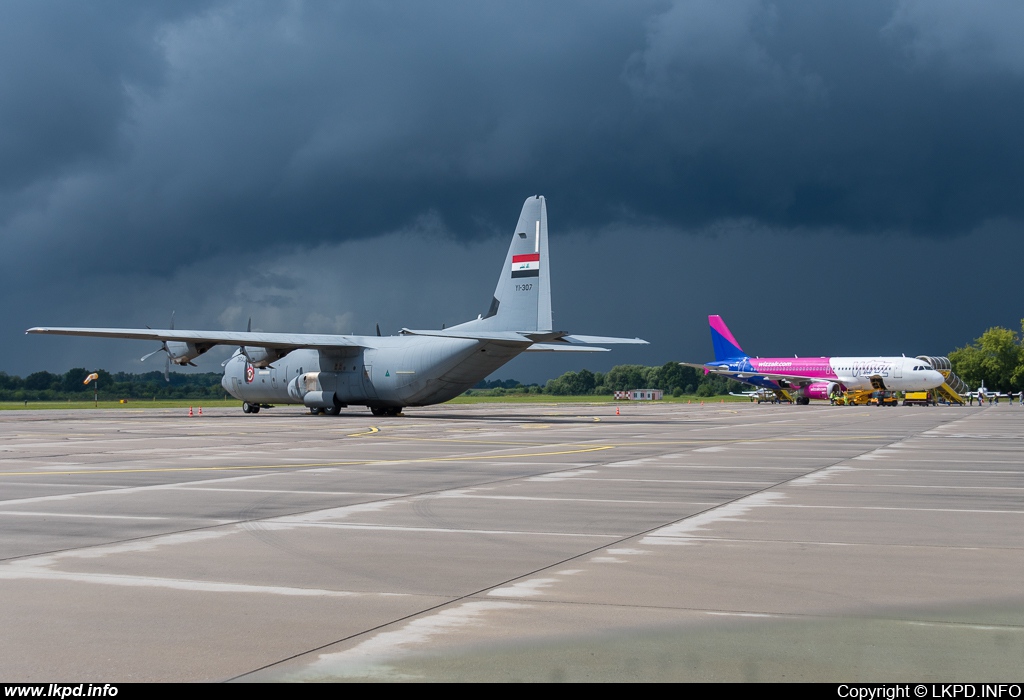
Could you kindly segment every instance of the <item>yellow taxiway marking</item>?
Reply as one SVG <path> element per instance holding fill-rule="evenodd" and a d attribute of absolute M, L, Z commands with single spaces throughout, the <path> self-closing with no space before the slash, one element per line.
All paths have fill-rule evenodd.
<path fill-rule="evenodd" d="M 615 445 L 600 445 L 577 449 L 514 454 L 444 456 L 425 458 L 385 460 L 359 460 L 332 462 L 278 465 L 249 465 L 202 467 L 177 467 L 91 470 L 63 470 L 20 472 L 0 472 L 0 476 L 80 475 L 130 473 L 189 472 L 231 471 L 242 470 L 302 469 L 347 466 L 427 463 L 487 460 L 522 459 L 584 453 L 614 449 Z"/>
<path fill-rule="evenodd" d="M 525 440 L 521 441 L 504 441 L 477 439 L 455 438 L 439 438 L 407 436 L 398 436 L 381 433 L 381 439 L 391 441 L 431 442 L 452 443 L 466 445 L 477 445 L 492 446 L 496 447 L 503 446 L 529 447 L 530 446 L 542 447 L 550 443 L 529 441 Z"/>
<path fill-rule="evenodd" d="M 372 434 L 376 434 L 380 432 L 380 429 L 377 427 L 371 427 L 367 431 L 355 433 L 347 434 L 346 437 L 358 437 Z"/>

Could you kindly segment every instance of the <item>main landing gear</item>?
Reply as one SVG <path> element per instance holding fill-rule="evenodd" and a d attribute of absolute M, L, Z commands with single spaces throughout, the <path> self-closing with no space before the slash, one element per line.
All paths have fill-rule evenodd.
<path fill-rule="evenodd" d="M 396 417 L 400 415 L 402 411 L 402 407 L 385 406 L 383 407 L 372 407 L 370 408 L 372 415 L 379 417 Z"/>
<path fill-rule="evenodd" d="M 319 415 L 338 416 L 341 412 L 342 406 L 333 406 L 324 408 L 315 407 L 311 407 L 310 410 L 311 415 Z"/>
<path fill-rule="evenodd" d="M 259 404 L 251 404 L 247 402 L 243 402 L 242 407 L 243 412 L 248 414 L 251 413 L 255 414 L 259 412 L 261 407 Z"/>

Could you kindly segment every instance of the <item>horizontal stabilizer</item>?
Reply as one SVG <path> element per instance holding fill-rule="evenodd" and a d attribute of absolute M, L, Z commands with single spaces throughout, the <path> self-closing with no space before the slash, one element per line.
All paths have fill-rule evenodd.
<path fill-rule="evenodd" d="M 701 369 L 706 371 L 706 372 L 716 368 L 700 363 L 679 362 L 680 365 L 690 367 L 697 369 Z"/>
<path fill-rule="evenodd" d="M 592 344 L 649 344 L 648 341 L 638 338 L 626 338 L 597 336 L 579 335 L 566 335 L 563 339 L 569 343 Z"/>
<path fill-rule="evenodd" d="M 600 347 L 550 343 L 536 343 L 526 349 L 526 352 L 609 352 L 609 349 Z"/>
<path fill-rule="evenodd" d="M 648 344 L 647 341 L 637 338 L 624 338 L 568 335 L 563 331 L 482 331 L 462 330 L 458 326 L 444 330 L 412 330 L 403 328 L 400 334 L 467 339 L 483 341 L 532 344 L 528 351 L 570 351 L 585 352 L 590 350 L 583 345 L 591 343 L 612 344 L 622 343 L 633 344 Z M 593 351 L 606 351 L 606 348 L 598 348 Z"/>
<path fill-rule="evenodd" d="M 400 331 L 401 335 L 410 335 L 485 341 L 530 344 L 534 341 L 517 332 L 511 331 L 458 331 L 455 326 L 453 329 L 441 330 L 412 330 L 404 328 Z"/>

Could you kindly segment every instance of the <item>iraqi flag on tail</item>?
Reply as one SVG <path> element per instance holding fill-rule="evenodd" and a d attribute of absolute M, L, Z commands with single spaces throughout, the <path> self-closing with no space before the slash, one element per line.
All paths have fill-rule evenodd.
<path fill-rule="evenodd" d="M 540 253 L 531 253 L 527 254 L 513 255 L 512 260 L 512 278 L 531 277 L 538 277 L 540 265 Z"/>

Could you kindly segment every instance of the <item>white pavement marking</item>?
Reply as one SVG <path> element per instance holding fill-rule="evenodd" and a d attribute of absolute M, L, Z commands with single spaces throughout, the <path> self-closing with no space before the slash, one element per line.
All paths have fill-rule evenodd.
<path fill-rule="evenodd" d="M 468 534 L 517 536 L 616 539 L 625 536 L 620 533 L 585 533 L 509 530 L 494 530 L 405 526 L 377 524 L 316 522 L 295 522 L 284 519 L 275 519 L 260 522 L 261 529 L 272 530 L 286 530 L 300 527 L 348 530 L 381 531 L 424 533 Z"/>
<path fill-rule="evenodd" d="M 60 581 L 134 587 L 147 587 L 219 593 L 251 593 L 294 596 L 335 597 L 370 596 L 400 596 L 406 594 L 372 593 L 364 593 L 318 589 L 309 589 L 290 587 L 243 584 L 223 582 L 126 575 L 56 571 L 19 562 L 0 567 L 0 579 L 26 579 Z"/>
<path fill-rule="evenodd" d="M 427 647 L 434 638 L 465 628 L 485 624 L 484 616 L 490 612 L 517 610 L 531 607 L 518 603 L 483 601 L 471 601 L 409 622 L 397 630 L 381 632 L 345 651 L 321 654 L 308 668 L 286 678 L 298 680 L 337 677 L 367 676 L 392 677 L 396 675 L 386 666 L 380 665 L 389 660 L 412 652 L 417 648 Z"/>
<path fill-rule="evenodd" d="M 525 480 L 534 482 L 538 481 L 542 482 L 561 481 L 590 474 L 596 474 L 598 470 L 588 469 L 582 469 L 571 471 L 562 471 L 552 474 L 534 476 L 525 478 Z"/>
<path fill-rule="evenodd" d="M 640 539 L 640 544 L 668 545 L 689 544 L 693 542 L 693 534 L 705 530 L 715 523 L 725 521 L 742 521 L 744 516 L 754 509 L 768 505 L 785 497 L 784 494 L 763 492 L 750 495 L 725 505 L 654 531 Z"/>
<path fill-rule="evenodd" d="M 558 582 L 560 579 L 552 578 L 537 578 L 513 583 L 512 585 L 499 588 L 487 592 L 487 596 L 520 598 L 541 595 L 544 589 Z"/>
<path fill-rule="evenodd" d="M 765 507 L 782 508 L 825 509 L 834 509 L 867 510 L 923 512 L 977 513 L 994 514 L 1007 514 L 1024 515 L 1024 510 L 1000 510 L 976 509 L 930 508 L 898 507 L 866 506 L 821 505 L 786 504 L 764 504 Z"/>
<path fill-rule="evenodd" d="M 51 517 L 72 518 L 108 519 L 127 520 L 148 520 L 159 521 L 170 520 L 171 518 L 156 516 L 134 516 L 69 513 L 49 512 L 28 511 L 0 511 L 0 515 L 15 516 Z M 219 520 L 215 520 L 199 517 L 184 517 L 180 520 L 201 520 L 216 523 L 225 523 L 232 521 Z"/>
<path fill-rule="evenodd" d="M 789 482 L 789 484 L 802 486 L 809 485 L 816 485 L 820 482 L 830 478 L 837 473 L 863 471 L 856 468 L 840 465 L 836 465 L 831 467 L 798 477 Z"/>
<path fill-rule="evenodd" d="M 146 486 L 132 487 L 116 487 L 105 489 L 52 495 L 0 500 L 0 504 L 7 505 L 54 501 L 62 501 L 99 496 L 107 496 L 111 495 L 120 496 L 150 491 L 161 491 L 172 490 L 180 488 L 181 484 L 155 484 Z M 270 474 L 255 474 L 236 477 L 205 479 L 189 482 L 185 482 L 190 484 L 217 483 L 246 479 L 263 478 L 273 476 Z"/>
<path fill-rule="evenodd" d="M 304 490 L 260 489 L 256 488 L 252 489 L 222 488 L 216 487 L 172 486 L 173 490 L 190 491 L 202 491 L 236 493 L 294 494 L 301 495 L 348 496 L 359 496 L 400 497 L 406 494 L 395 492 L 334 491 Z"/>

